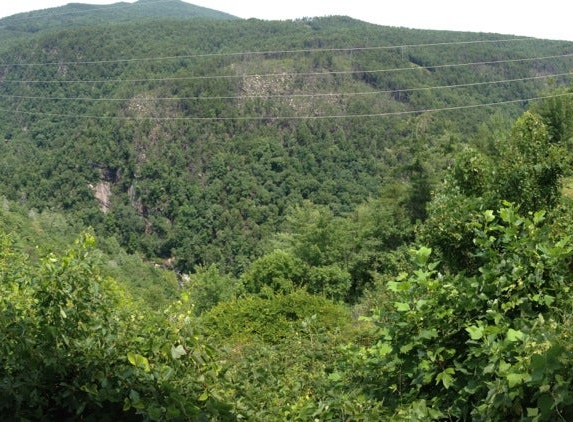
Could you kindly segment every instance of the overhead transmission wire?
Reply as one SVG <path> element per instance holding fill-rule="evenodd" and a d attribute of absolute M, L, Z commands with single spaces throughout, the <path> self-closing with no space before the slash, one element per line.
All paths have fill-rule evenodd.
<path fill-rule="evenodd" d="M 523 102 L 573 95 L 569 93 L 477 104 L 442 107 L 427 109 L 361 114 L 294 116 L 267 116 L 204 117 L 194 116 L 177 117 L 145 116 L 132 117 L 126 116 L 105 116 L 64 114 L 0 109 L 1 112 L 69 118 L 109 119 L 122 120 L 194 120 L 198 121 L 219 120 L 229 120 L 328 119 L 395 116 L 452 110 L 459 110 Z M 104 83 L 147 82 L 185 80 L 222 79 L 236 78 L 290 76 L 324 76 L 336 74 L 360 74 L 411 71 L 412 70 L 448 68 L 467 66 L 488 65 L 572 57 L 573 53 L 567 54 L 489 61 L 431 65 L 424 66 L 367 70 L 317 72 L 290 72 L 262 74 L 217 75 L 162 78 L 117 79 L 99 80 L 3 80 L 2 83 Z M 296 53 L 319 51 L 349 51 L 371 49 L 396 49 L 410 47 L 438 46 L 490 42 L 536 40 L 531 38 L 502 40 L 480 40 L 391 46 L 288 50 L 201 54 L 197 55 L 97 61 L 19 64 L 35 66 L 45 65 L 113 63 L 149 60 L 159 60 L 228 55 Z M 315 93 L 238 96 L 198 97 L 181 97 L 149 98 L 153 100 L 230 99 L 253 98 L 294 97 L 346 96 L 353 95 L 368 95 L 466 87 L 524 81 L 551 77 L 568 76 L 573 73 L 559 73 L 559 74 L 474 83 L 377 91 L 338 93 Z M 43 97 L 0 95 L 5 98 L 87 101 L 126 101 L 134 98 L 87 98 Z"/>
<path fill-rule="evenodd" d="M 332 97 L 367 96 L 373 95 L 394 94 L 438 90 L 463 88 L 529 81 L 543 79 L 553 78 L 573 75 L 573 71 L 562 73 L 541 75 L 529 77 L 467 83 L 461 84 L 443 85 L 411 88 L 405 88 L 389 90 L 381 90 L 350 92 L 303 93 L 283 94 L 251 95 L 215 96 L 192 96 L 170 97 L 155 97 L 151 96 L 141 97 L 137 97 L 138 100 L 147 101 L 179 101 L 198 100 L 202 101 L 215 100 L 267 99 L 270 98 L 309 98 Z M 29 100 L 62 101 L 112 102 L 118 102 L 131 101 L 135 97 L 125 98 L 102 98 L 80 97 L 55 97 L 14 95 L 0 94 L 0 98 L 22 99 Z"/>
<path fill-rule="evenodd" d="M 458 45 L 479 44 L 508 42 L 541 41 L 537 39 L 525 37 L 526 38 L 490 39 L 429 43 L 409 44 L 385 46 L 340 47 L 324 48 L 293 49 L 273 50 L 260 50 L 233 52 L 197 53 L 197 54 L 166 56 L 160 56 L 137 58 L 98 60 L 72 61 L 62 62 L 0 63 L 0 67 L 40 67 L 47 66 L 107 64 L 154 61 L 191 59 L 215 57 L 232 57 L 266 55 L 297 54 L 310 53 L 341 52 L 369 51 L 384 50 L 392 50 L 412 48 L 437 47 Z"/>
<path fill-rule="evenodd" d="M 320 72 L 288 72 L 261 74 L 212 75 L 185 76 L 179 77 L 147 78 L 123 79 L 70 80 L 57 80 L 53 79 L 43 80 L 30 80 L 4 79 L 1 83 L 52 84 L 87 83 L 93 84 L 98 83 L 131 83 L 152 82 L 175 81 L 207 80 L 228 79 L 255 78 L 261 78 L 285 76 L 321 76 L 383 73 L 409 71 L 476 66 L 483 65 L 490 65 L 554 59 L 573 57 L 573 53 L 566 53 L 561 55 L 542 56 L 523 58 L 461 63 L 429 65 L 412 67 L 412 66 L 397 68 L 386 68 L 370 70 L 348 70 Z"/>
<path fill-rule="evenodd" d="M 28 111 L 0 109 L 0 112 L 58 118 L 68 118 L 102 120 L 139 121 L 255 121 L 268 120 L 272 121 L 277 120 L 312 120 L 345 119 L 401 116 L 437 112 L 473 109 L 519 103 L 525 103 L 542 100 L 569 96 L 573 96 L 573 92 L 558 94 L 484 103 L 421 109 L 374 113 L 352 114 L 313 115 L 297 116 L 281 116 L 273 115 L 251 116 L 215 117 L 187 116 L 172 117 L 152 116 L 111 116 L 51 113 Z"/>

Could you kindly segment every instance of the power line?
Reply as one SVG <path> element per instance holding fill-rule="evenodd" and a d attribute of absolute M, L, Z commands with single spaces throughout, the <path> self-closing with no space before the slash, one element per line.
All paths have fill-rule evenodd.
<path fill-rule="evenodd" d="M 82 61 L 54 62 L 14 63 L 2 63 L 0 66 L 9 67 L 23 67 L 75 65 L 108 64 L 153 61 L 192 59 L 214 57 L 229 57 L 261 55 L 270 55 L 293 54 L 331 52 L 343 52 L 387 50 L 413 48 L 477 44 L 508 42 L 535 41 L 540 41 L 534 38 L 511 38 L 507 39 L 499 39 L 477 40 L 447 42 L 433 43 L 410 44 L 387 46 L 351 47 L 327 48 L 294 49 L 290 50 L 276 50 L 233 52 L 205 53 L 188 55 L 147 57 L 141 58 L 118 59 L 104 60 Z"/>
<path fill-rule="evenodd" d="M 5 79 L 0 81 L 0 85 L 18 83 L 34 84 L 107 83 L 122 83 L 230 79 L 284 77 L 313 77 L 337 75 L 369 74 L 418 70 L 450 68 L 561 59 L 572 57 L 573 53 L 566 54 L 487 61 L 414 66 L 368 70 L 347 70 L 312 72 L 288 72 L 260 74 L 214 75 L 203 75 L 180 77 L 125 79 L 79 80 L 29 80 Z M 272 98 L 296 98 L 331 97 L 390 94 L 481 86 L 496 84 L 520 82 L 552 77 L 570 76 L 572 72 L 549 75 L 451 85 L 357 92 L 277 94 L 263 95 L 247 95 L 172 97 L 100 98 L 78 97 L 56 97 L 13 95 L 0 95 L 0 97 L 27 100 L 80 101 L 130 101 L 135 99 L 153 101 L 209 100 Z M 536 40 L 531 38 L 510 38 L 512 39 L 477 40 L 419 44 L 410 44 L 391 46 L 332 48 L 239 52 L 202 54 L 182 56 L 138 58 L 130 59 L 48 63 L 18 63 L 13 66 L 39 66 L 85 64 L 99 64 L 159 60 L 221 56 L 234 56 L 258 54 L 289 54 L 315 52 L 347 52 L 367 50 L 397 49 L 434 46 L 443 46 Z M 454 110 L 530 101 L 550 97 L 536 97 L 528 99 L 513 100 L 491 103 L 430 109 L 358 115 L 322 116 L 267 116 L 251 117 L 247 116 L 231 117 L 132 117 L 79 115 L 10 110 L 0 110 L 7 113 L 19 113 L 54 117 L 106 119 L 116 119 L 189 120 L 245 120 L 278 119 L 307 119 L 329 118 L 383 116 L 411 114 L 433 111 Z M 6 68 L 12 65 L 0 65 Z"/>
<path fill-rule="evenodd" d="M 174 117 L 161 117 L 157 116 L 139 117 L 114 116 L 81 115 L 50 113 L 1 109 L 0 112 L 15 114 L 21 114 L 57 118 L 75 118 L 103 120 L 140 121 L 144 120 L 167 121 L 229 121 L 294 120 L 315 120 L 338 119 L 365 118 L 401 116 L 407 115 L 472 109 L 519 103 L 524 103 L 541 100 L 569 96 L 573 96 L 573 92 L 553 95 L 525 98 L 495 102 L 443 107 L 428 109 L 409 110 L 379 113 L 349 114 L 325 115 L 287 116 L 246 116 L 224 117 L 200 117 L 196 116 Z"/>
<path fill-rule="evenodd" d="M 1 83 L 51 84 L 88 83 L 94 84 L 97 83 L 135 83 L 150 82 L 173 81 L 208 80 L 227 79 L 258 78 L 294 76 L 322 76 L 339 75 L 368 74 L 409 71 L 428 69 L 437 69 L 500 64 L 511 63 L 546 60 L 573 57 L 573 52 L 560 55 L 543 56 L 523 58 L 475 62 L 446 64 L 430 65 L 425 66 L 394 68 L 387 68 L 371 70 L 359 70 L 316 72 L 289 72 L 262 74 L 213 75 L 206 75 L 182 77 L 152 78 L 122 79 L 80 80 L 28 80 L 6 79 Z"/>
<path fill-rule="evenodd" d="M 461 84 L 443 85 L 426 87 L 408 88 L 389 90 L 381 90 L 352 92 L 304 93 L 282 94 L 254 95 L 215 96 L 165 97 L 137 97 L 138 100 L 147 101 L 182 101 L 197 100 L 201 101 L 214 100 L 268 99 L 269 98 L 309 98 L 332 97 L 366 96 L 370 95 L 393 94 L 437 90 L 464 88 L 509 83 L 521 82 L 558 77 L 569 76 L 573 75 L 573 71 L 564 73 L 551 74 L 529 77 L 488 81 L 476 82 Z M 102 98 L 80 97 L 56 97 L 34 96 L 12 95 L 0 94 L 0 98 L 55 101 L 118 102 L 131 101 L 136 97 L 124 98 Z"/>

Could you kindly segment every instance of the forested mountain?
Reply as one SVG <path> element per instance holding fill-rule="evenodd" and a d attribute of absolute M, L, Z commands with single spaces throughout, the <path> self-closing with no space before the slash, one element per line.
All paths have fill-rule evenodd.
<path fill-rule="evenodd" d="M 77 4 L 0 19 L 0 292 L 2 341 L 0 363 L 0 415 L 31 419 L 69 418 L 179 420 L 309 420 L 544 419 L 572 411 L 573 393 L 561 374 L 570 373 L 570 267 L 571 204 L 560 188 L 570 173 L 573 107 L 569 90 L 573 43 L 501 35 L 381 27 L 344 17 L 310 18 L 281 22 L 240 19 L 179 1 L 141 0 L 98 7 Z"/>
<path fill-rule="evenodd" d="M 261 252 L 260 242 L 280 227 L 289 208 L 305 201 L 327 206 L 336 214 L 347 212 L 397 179 L 406 182 L 424 172 L 428 177 L 447 166 L 448 155 L 470 140 L 497 115 L 499 124 L 517 116 L 530 98 L 541 96 L 568 79 L 571 44 L 484 34 L 433 32 L 379 27 L 339 17 L 289 22 L 226 20 L 145 20 L 102 27 L 92 26 L 38 34 L 10 48 L 2 56 L 0 109 L 2 113 L 2 193 L 9 199 L 23 201 L 30 208 L 54 207 L 74 212 L 99 233 L 116 236 L 124 248 L 167 259 L 174 258 L 178 269 L 189 271 L 196 265 L 216 263 L 235 274 Z M 105 213 L 95 197 L 97 191 L 105 192 Z M 473 107 L 507 101 L 500 107 Z M 438 114 L 423 111 L 446 108 Z"/>
<path fill-rule="evenodd" d="M 20 38 L 41 32 L 60 31 L 65 28 L 105 25 L 132 22 L 139 19 L 142 23 L 147 19 L 154 20 L 158 18 L 184 19 L 195 18 L 218 19 L 237 19 L 234 16 L 215 10 L 193 5 L 179 0 L 139 0 L 132 3 L 120 2 L 109 5 L 98 5 L 78 3 L 70 3 L 64 6 L 13 15 L 0 20 L 0 33 L 4 42 L 12 38 Z"/>

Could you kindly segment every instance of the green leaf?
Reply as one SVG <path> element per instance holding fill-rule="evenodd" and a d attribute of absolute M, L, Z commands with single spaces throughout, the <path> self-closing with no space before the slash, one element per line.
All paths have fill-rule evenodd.
<path fill-rule="evenodd" d="M 493 210 L 487 210 L 484 212 L 484 216 L 487 222 L 490 222 L 494 220 L 495 218 Z"/>
<path fill-rule="evenodd" d="M 394 305 L 399 312 L 406 312 L 410 310 L 410 306 L 408 303 L 400 302 L 395 302 Z"/>
<path fill-rule="evenodd" d="M 466 331 L 470 334 L 470 338 L 473 340 L 478 340 L 482 338 L 483 334 L 484 328 L 480 326 L 468 326 L 470 327 L 466 327 Z"/>
<path fill-rule="evenodd" d="M 527 417 L 537 417 L 539 414 L 539 409 L 537 408 L 527 408 Z"/>
<path fill-rule="evenodd" d="M 547 213 L 543 210 L 541 210 L 534 213 L 533 221 L 535 225 L 538 225 L 545 220 L 545 215 Z"/>
<path fill-rule="evenodd" d="M 540 410 L 542 414 L 550 414 L 554 403 L 554 400 L 551 394 L 543 394 L 538 398 L 537 403 L 537 405 Z"/>
<path fill-rule="evenodd" d="M 381 343 L 377 344 L 375 349 L 378 355 L 380 356 L 384 356 L 392 352 L 392 347 L 387 343 Z"/>
<path fill-rule="evenodd" d="M 527 373 L 510 373 L 506 375 L 508 382 L 509 389 L 510 388 L 512 388 L 517 385 L 522 383 L 528 379 L 529 379 L 529 374 Z"/>
<path fill-rule="evenodd" d="M 509 328 L 506 337 L 508 341 L 513 342 L 518 341 L 523 339 L 524 335 L 524 333 L 520 331 Z"/>
<path fill-rule="evenodd" d="M 129 397 L 131 401 L 136 403 L 140 401 L 140 396 L 138 392 L 132 389 L 130 392 Z"/>
<path fill-rule="evenodd" d="M 197 399 L 200 401 L 206 401 L 210 396 L 208 392 L 209 391 L 204 391 L 200 397 Z"/>
<path fill-rule="evenodd" d="M 86 392 L 91 395 L 96 396 L 98 393 L 98 388 L 96 384 L 91 383 L 91 384 L 82 385 L 80 388 L 82 391 Z"/>
<path fill-rule="evenodd" d="M 432 249 L 424 246 L 421 247 L 421 248 L 417 250 L 413 250 L 412 253 L 414 257 L 414 262 L 420 266 L 421 267 L 425 265 L 427 263 L 430 256 L 432 252 Z"/>
<path fill-rule="evenodd" d="M 172 346 L 171 349 L 171 355 L 173 359 L 178 359 L 187 354 L 187 353 L 182 345 L 178 345 L 177 347 Z"/>
<path fill-rule="evenodd" d="M 545 372 L 546 364 L 546 360 L 544 356 L 538 354 L 534 354 L 531 358 L 531 373 L 532 381 L 536 383 L 540 383 L 543 379 Z"/>
<path fill-rule="evenodd" d="M 455 381 L 453 376 L 452 376 L 455 372 L 454 368 L 448 367 L 450 368 L 447 368 L 436 376 L 436 384 L 437 384 L 441 381 L 443 385 L 446 389 L 448 389 L 453 385 L 454 381 Z"/>
<path fill-rule="evenodd" d="M 436 262 L 429 263 L 428 266 L 428 270 L 432 271 L 436 269 L 440 263 L 440 261 L 434 261 Z"/>
<path fill-rule="evenodd" d="M 498 368 L 498 372 L 499 374 L 503 374 L 507 373 L 510 369 L 511 368 L 511 364 L 502 360 L 499 363 Z"/>
<path fill-rule="evenodd" d="M 131 352 L 128 352 L 127 354 L 127 358 L 129 362 L 130 363 L 135 366 L 136 366 L 136 362 L 135 353 Z"/>
<path fill-rule="evenodd" d="M 416 337 L 419 339 L 429 339 L 438 337 L 438 333 L 436 329 L 431 329 L 429 330 L 422 330 L 418 336 Z"/>
<path fill-rule="evenodd" d="M 138 392 L 132 389 L 129 395 L 130 403 L 133 408 L 141 410 L 145 408 L 145 403 L 141 401 L 141 400 L 140 396 Z"/>
<path fill-rule="evenodd" d="M 148 360 L 143 356 L 132 352 L 128 352 L 127 354 L 127 358 L 130 363 L 134 366 L 138 367 L 142 369 L 146 372 L 150 372 L 150 366 Z"/>
<path fill-rule="evenodd" d="M 403 353 L 407 353 L 413 349 L 414 347 L 415 346 L 411 343 L 406 343 L 400 347 L 400 352 Z"/>
<path fill-rule="evenodd" d="M 342 375 L 338 372 L 334 372 L 330 374 L 329 373 L 328 379 L 332 381 L 337 382 L 341 380 L 342 379 Z"/>
<path fill-rule="evenodd" d="M 390 291 L 397 292 L 404 291 L 408 289 L 410 284 L 408 281 L 404 280 L 399 280 L 395 281 L 388 281 L 387 286 Z"/>
<path fill-rule="evenodd" d="M 181 411 L 174 405 L 167 407 L 167 415 L 166 413 L 167 419 L 175 419 L 181 416 Z"/>

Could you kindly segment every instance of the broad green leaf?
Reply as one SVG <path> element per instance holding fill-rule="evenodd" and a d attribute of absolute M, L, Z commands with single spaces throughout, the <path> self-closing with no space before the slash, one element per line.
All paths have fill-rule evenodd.
<path fill-rule="evenodd" d="M 91 395 L 96 396 L 98 393 L 98 388 L 96 384 L 92 383 L 90 384 L 82 385 L 80 388 L 81 390 L 90 394 Z"/>
<path fill-rule="evenodd" d="M 136 409 L 141 410 L 145 408 L 145 403 L 142 401 L 138 392 L 132 389 L 130 392 L 129 396 L 130 402 L 132 407 Z"/>
<path fill-rule="evenodd" d="M 526 380 L 529 379 L 529 374 L 525 373 L 510 373 L 506 375 L 508 382 L 509 389 L 510 388 L 512 388 L 517 385 L 522 383 Z"/>
<path fill-rule="evenodd" d="M 427 300 L 423 299 L 419 299 L 416 303 L 416 308 L 417 310 L 421 310 L 428 302 Z"/>
<path fill-rule="evenodd" d="M 182 345 L 178 345 L 177 347 L 173 346 L 171 348 L 171 355 L 173 358 L 174 359 L 178 359 L 187 354 L 187 353 Z"/>
<path fill-rule="evenodd" d="M 405 312 L 410 310 L 410 306 L 408 303 L 400 302 L 395 302 L 394 305 L 399 312 Z"/>
<path fill-rule="evenodd" d="M 338 372 L 334 372 L 330 374 L 329 373 L 328 379 L 332 381 L 337 382 L 341 380 L 342 379 L 342 375 Z"/>
<path fill-rule="evenodd" d="M 537 400 L 537 405 L 540 410 L 542 414 L 550 414 L 552 408 L 554 403 L 554 400 L 551 394 L 547 393 L 548 394 L 542 394 Z"/>
<path fill-rule="evenodd" d="M 473 340 L 478 340 L 482 338 L 483 334 L 484 328 L 480 326 L 468 326 L 470 327 L 466 327 L 466 331 L 470 334 L 470 338 Z"/>
<path fill-rule="evenodd" d="M 167 419 L 175 419 L 181 416 L 181 411 L 174 405 L 167 407 L 167 415 L 166 413 Z"/>
<path fill-rule="evenodd" d="M 455 380 L 454 379 L 453 375 L 455 372 L 454 368 L 449 367 L 451 368 L 447 368 L 436 376 L 436 384 L 437 384 L 442 381 L 443 386 L 447 389 L 449 389 L 453 384 Z"/>
<path fill-rule="evenodd" d="M 132 389 L 130 392 L 129 396 L 131 401 L 134 402 L 139 402 L 140 400 L 140 396 L 138 392 Z"/>
<path fill-rule="evenodd" d="M 539 409 L 537 408 L 527 408 L 527 417 L 537 417 L 539 414 Z"/>
<path fill-rule="evenodd" d="M 493 210 L 487 210 L 484 212 L 484 216 L 487 222 L 490 222 L 494 220 L 495 218 Z"/>
<path fill-rule="evenodd" d="M 503 374 L 507 373 L 510 369 L 511 368 L 511 364 L 506 362 L 502 360 L 502 361 L 499 362 L 498 369 L 498 373 Z"/>
<path fill-rule="evenodd" d="M 206 401 L 209 397 L 209 393 L 206 391 L 204 391 L 201 396 L 200 396 L 198 400 L 201 401 Z"/>
<path fill-rule="evenodd" d="M 412 251 L 414 256 L 414 261 L 420 266 L 422 266 L 426 264 L 432 252 L 432 249 L 424 246 L 423 245 L 420 249 Z"/>
<path fill-rule="evenodd" d="M 406 280 L 398 280 L 396 281 L 391 281 L 387 283 L 387 286 L 390 291 L 397 292 L 404 291 L 408 289 L 410 285 L 410 283 Z"/>
<path fill-rule="evenodd" d="M 148 360 L 143 356 L 132 352 L 128 352 L 127 357 L 129 362 L 134 366 L 144 369 L 145 372 L 149 372 L 150 368 Z"/>
<path fill-rule="evenodd" d="M 534 213 L 533 221 L 537 226 L 539 224 L 545 220 L 545 216 L 546 212 L 543 210 L 541 210 Z"/>
<path fill-rule="evenodd" d="M 135 353 L 131 352 L 128 352 L 127 354 L 127 358 L 129 362 L 130 363 L 135 366 L 136 366 L 136 362 Z"/>
<path fill-rule="evenodd" d="M 417 337 L 421 339 L 429 339 L 438 337 L 438 333 L 436 329 L 431 329 L 429 330 L 422 330 L 418 336 Z"/>
<path fill-rule="evenodd" d="M 428 264 L 428 269 L 431 271 L 435 270 L 438 266 L 440 263 L 440 261 L 436 261 Z"/>
<path fill-rule="evenodd" d="M 411 343 L 406 343 L 400 347 L 400 352 L 403 353 L 407 353 L 413 349 L 414 345 Z"/>
<path fill-rule="evenodd" d="M 515 330 L 511 329 L 508 329 L 507 336 L 506 335 L 507 340 L 513 342 L 518 341 L 523 339 L 524 335 L 521 331 Z"/>
<path fill-rule="evenodd" d="M 377 354 L 380 356 L 384 356 L 392 352 L 392 347 L 387 343 L 380 343 L 382 344 L 377 344 L 376 349 Z"/>
<path fill-rule="evenodd" d="M 536 354 L 531 357 L 531 376 L 533 382 L 540 383 L 543 379 L 545 373 L 546 365 L 546 360 L 544 356 Z"/>
<path fill-rule="evenodd" d="M 146 409 L 146 411 L 149 415 L 150 420 L 157 421 L 162 420 L 163 413 L 163 409 L 161 407 L 157 406 L 151 406 Z"/>

